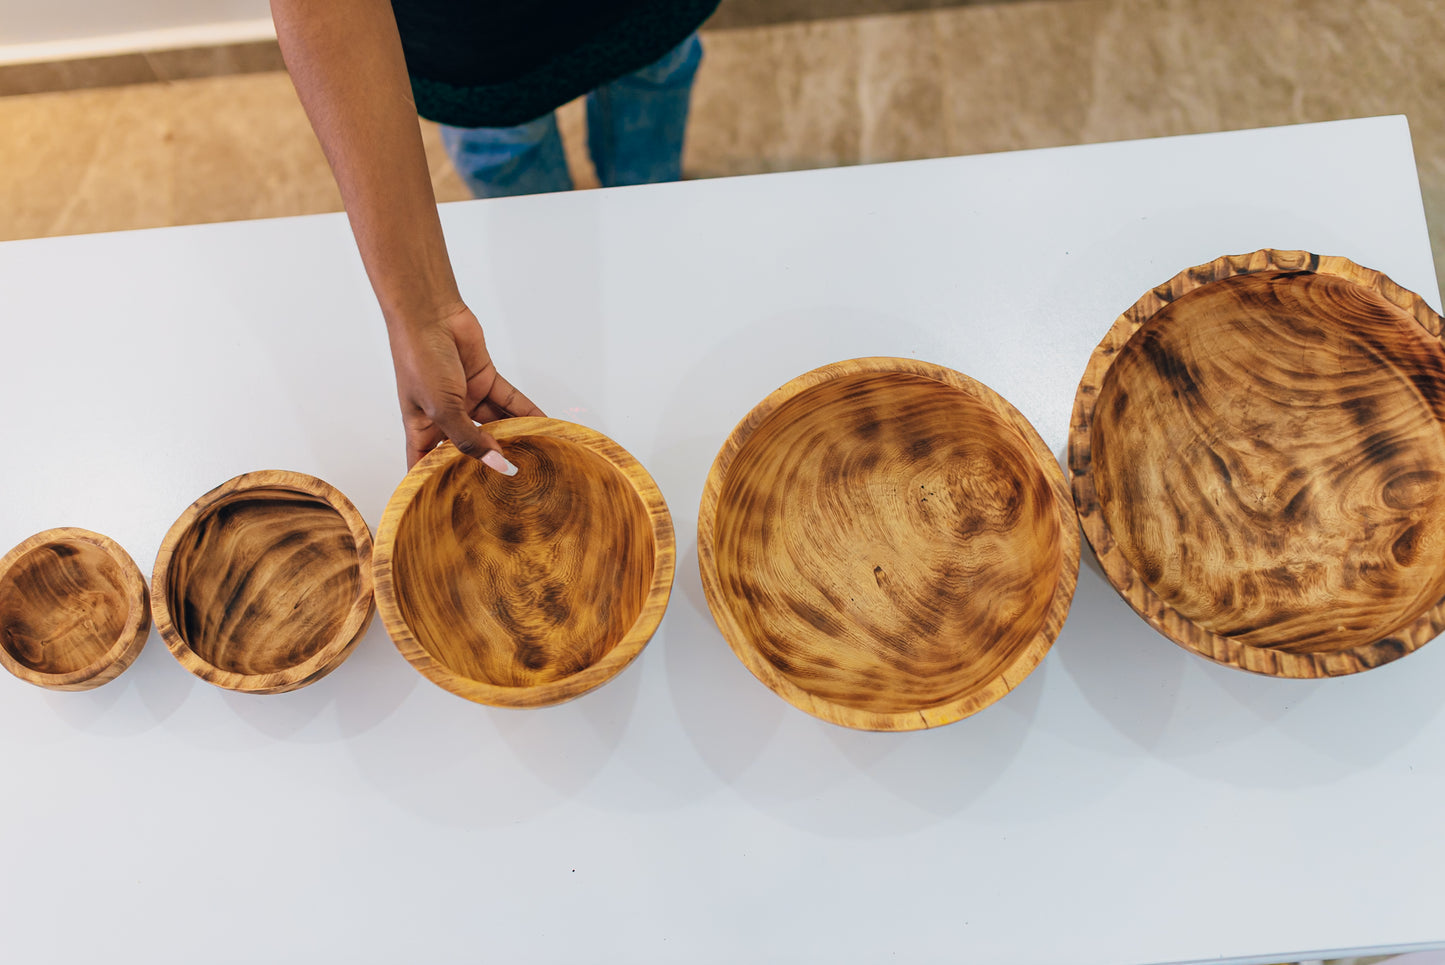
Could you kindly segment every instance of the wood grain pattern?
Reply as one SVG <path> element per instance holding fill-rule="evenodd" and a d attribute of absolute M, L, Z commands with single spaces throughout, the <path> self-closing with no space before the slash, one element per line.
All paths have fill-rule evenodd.
<path fill-rule="evenodd" d="M 364 632 L 373 614 L 370 530 L 353 505 L 337 490 L 315 477 L 286 471 L 260 471 L 240 475 L 198 499 L 173 525 L 162 543 L 153 575 L 157 626 L 172 653 L 190 672 L 220 687 L 249 693 L 277 693 L 296 689 L 319 679 L 342 663 Z"/>
<path fill-rule="evenodd" d="M 835 363 L 806 374 L 775 391 L 739 424 L 722 448 L 709 474 L 699 514 L 699 565 L 710 609 L 734 652 L 762 682 L 796 706 L 832 723 L 868 730 L 909 730 L 943 725 L 976 712 L 1009 692 L 1043 659 L 1061 627 L 1075 588 L 1080 547 L 1077 524 L 1062 471 L 1028 421 L 994 391 L 956 372 L 916 360 L 877 358 Z"/>
<path fill-rule="evenodd" d="M 151 615 L 146 581 L 130 556 L 112 539 L 87 530 L 67 527 L 44 531 L 25 540 L 0 559 L 0 664 L 20 679 L 48 689 L 66 691 L 89 690 L 111 681 L 132 664 L 141 651 L 149 633 Z"/>
<path fill-rule="evenodd" d="M 1440 343 L 1440 318 L 1420 299 L 1377 273 L 1340 258 L 1267 250 L 1194 267 L 1148 294 L 1116 322 L 1092 357 L 1076 398 L 1070 445 L 1070 470 L 1081 521 L 1108 579 L 1137 612 L 1178 644 L 1218 662 L 1267 675 L 1308 678 L 1358 672 L 1398 658 L 1432 639 L 1445 625 L 1445 356 Z"/>
<path fill-rule="evenodd" d="M 374 569 L 381 618 L 401 652 L 427 678 L 459 696 L 493 706 L 540 707 L 572 699 L 609 681 L 639 654 L 660 622 L 671 590 L 676 550 L 669 512 L 653 480 L 631 455 L 605 436 L 583 426 L 542 418 L 517 418 L 488 425 L 519 473 L 503 478 L 445 444 L 416 464 L 390 499 L 378 532 Z"/>

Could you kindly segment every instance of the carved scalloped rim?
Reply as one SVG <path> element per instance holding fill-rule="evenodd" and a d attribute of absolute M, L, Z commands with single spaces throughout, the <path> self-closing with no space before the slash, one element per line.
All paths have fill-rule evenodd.
<path fill-rule="evenodd" d="M 1165 306 L 1201 286 L 1234 276 L 1269 271 L 1306 271 L 1340 277 L 1373 290 L 1414 318 L 1424 331 L 1439 340 L 1443 319 L 1420 296 L 1402 287 L 1377 270 L 1365 268 L 1342 256 L 1322 256 L 1304 251 L 1264 249 L 1248 254 L 1223 257 L 1185 270 L 1145 294 L 1115 321 L 1092 354 L 1077 391 L 1069 432 L 1068 459 L 1075 505 L 1085 534 L 1108 580 L 1122 598 L 1148 623 L 1178 645 L 1215 662 L 1272 677 L 1315 678 L 1352 674 L 1388 663 L 1418 649 L 1445 629 L 1445 599 L 1388 637 L 1348 651 L 1328 654 L 1296 654 L 1245 645 L 1198 626 L 1166 603 L 1146 585 L 1116 546 L 1100 512 L 1091 472 L 1090 432 L 1096 398 L 1114 358 L 1140 328 Z"/>

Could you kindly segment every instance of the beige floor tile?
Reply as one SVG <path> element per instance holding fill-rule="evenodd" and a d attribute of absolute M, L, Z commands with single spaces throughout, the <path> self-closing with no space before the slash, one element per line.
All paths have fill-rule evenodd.
<path fill-rule="evenodd" d="M 946 126 L 942 124 L 944 100 L 940 51 L 933 19 L 925 16 L 874 17 L 857 22 L 859 57 L 856 86 L 860 126 L 859 161 L 866 163 L 943 156 L 948 153 Z"/>
<path fill-rule="evenodd" d="M 1445 4 L 1438 0 L 1285 0 L 1265 5 L 1254 0 L 1035 0 L 964 7 L 934 13 L 944 78 L 944 109 L 949 153 L 962 154 L 1244 128 L 1403 112 L 1411 121 L 1438 271 L 1445 278 L 1445 65 L 1435 55 L 1445 41 Z"/>
<path fill-rule="evenodd" d="M 285 74 L 273 73 L 6 98 L 0 98 L 0 155 L 0 238 L 15 238 L 308 213 L 340 209 L 340 201 L 322 155 Z"/>
<path fill-rule="evenodd" d="M 862 124 L 857 81 L 860 52 L 858 23 L 849 19 L 718 32 L 705 36 L 705 59 L 695 89 L 684 168 L 693 177 L 745 174 L 855 163 L 859 160 Z"/>
<path fill-rule="evenodd" d="M 19 238 L 336 211 L 342 204 L 322 153 L 285 73 L 267 73 L 37 95 L 0 97 L 0 132 L 0 240 Z M 420 122 L 435 193 L 439 201 L 463 200 L 471 197 L 443 150 L 437 124 Z M 586 154 L 584 108 L 580 99 L 558 111 L 575 183 L 583 188 L 598 184 Z"/>
<path fill-rule="evenodd" d="M 105 137 L 108 123 L 107 105 L 117 99 L 114 90 L 100 93 L 84 93 L 17 96 L 0 99 L 0 214 L 0 240 L 44 236 L 52 233 L 52 228 L 83 187 L 86 171 Z M 87 230 L 105 230 L 93 226 Z"/>
<path fill-rule="evenodd" d="M 943 93 L 932 20 L 924 14 L 834 20 L 711 32 L 705 35 L 706 57 L 695 91 L 685 168 L 691 177 L 756 173 L 943 155 L 946 149 L 945 132 L 940 123 Z"/>
<path fill-rule="evenodd" d="M 192 211 L 225 220 L 274 216 L 291 212 L 335 211 L 341 202 L 320 149 L 286 75 L 276 72 L 229 79 L 229 86 L 212 79 L 174 83 L 184 123 L 177 124 L 172 137 L 174 169 L 169 173 L 176 184 L 176 220 L 190 220 Z"/>
<path fill-rule="evenodd" d="M 1099 5 L 1087 2 L 1055 3 L 989 5 L 934 14 L 944 94 L 943 125 L 949 154 L 968 154 L 1061 144 L 1076 140 L 1085 127 L 1094 92 L 1090 37 L 1098 28 Z"/>
<path fill-rule="evenodd" d="M 53 235 L 337 211 L 342 204 L 326 163 L 286 74 L 268 73 L 48 94 L 0 98 L 0 230 L 0 240 Z M 421 123 L 438 200 L 458 200 L 470 197 L 442 150 L 436 124 Z"/>
<path fill-rule="evenodd" d="M 935 14 L 943 57 L 950 151 L 959 154 L 1216 130 L 1286 122 L 1297 95 L 1294 78 L 1297 44 L 1287 35 L 1298 26 L 1276 6 L 1244 0 L 1055 0 L 954 9 Z"/>

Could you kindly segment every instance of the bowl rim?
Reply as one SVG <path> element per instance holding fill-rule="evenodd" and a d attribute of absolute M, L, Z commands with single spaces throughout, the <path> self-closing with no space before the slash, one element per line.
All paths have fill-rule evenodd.
<path fill-rule="evenodd" d="M 699 565 L 705 596 L 717 626 L 735 655 L 757 679 L 795 707 L 824 721 L 860 730 L 881 731 L 912 731 L 938 727 L 966 718 L 1001 699 L 1033 671 L 1048 653 L 1068 614 L 1076 587 L 1081 542 L 1075 512 L 1062 468 L 1032 424 L 1011 403 L 987 385 L 944 366 L 918 359 L 876 356 L 832 362 L 795 377 L 768 395 L 741 419 L 721 447 L 709 471 L 701 499 L 698 520 Z M 755 647 L 732 611 L 717 569 L 714 529 L 720 498 L 729 468 L 752 436 L 781 406 L 806 391 L 839 378 L 867 374 L 912 375 L 947 386 L 992 409 L 1011 428 L 1016 431 L 1048 483 L 1060 530 L 1060 564 L 1051 601 L 1041 626 L 1011 664 L 984 685 L 954 700 L 921 709 L 888 713 L 865 711 L 827 700 L 803 689 L 782 673 Z"/>
<path fill-rule="evenodd" d="M 1443 320 L 1419 295 L 1394 283 L 1388 276 L 1339 256 L 1325 256 L 1301 250 L 1262 249 L 1248 254 L 1223 256 L 1187 269 L 1145 293 L 1113 323 L 1091 355 L 1076 392 L 1069 433 L 1068 456 L 1072 490 L 1081 525 L 1108 582 L 1139 616 L 1174 643 L 1213 662 L 1266 676 L 1311 679 L 1357 673 L 1396 660 L 1426 644 L 1445 627 L 1445 599 L 1408 624 L 1380 640 L 1333 653 L 1298 654 L 1247 645 L 1200 627 L 1166 603 L 1147 585 L 1124 556 L 1104 520 L 1092 476 L 1091 432 L 1096 401 L 1113 361 L 1135 335 L 1169 304 L 1206 285 L 1239 276 L 1268 272 L 1309 273 L 1337 277 L 1372 290 L 1413 318 L 1425 333 L 1439 341 Z"/>
<path fill-rule="evenodd" d="M 389 499 L 378 528 L 373 563 L 377 605 L 383 625 L 401 654 L 420 674 L 452 694 L 492 707 L 531 708 L 555 705 L 586 694 L 613 679 L 640 654 L 661 623 L 674 581 L 676 549 L 671 515 L 659 487 L 639 461 L 610 437 L 587 426 L 547 417 L 515 417 L 488 423 L 482 427 L 501 443 L 527 436 L 544 436 L 579 445 L 601 458 L 618 473 L 638 497 L 650 523 L 654 547 L 652 581 L 636 619 L 621 640 L 598 662 L 566 677 L 535 686 L 511 687 L 488 683 L 460 675 L 433 657 L 416 637 L 402 615 L 395 587 L 394 552 L 397 533 L 416 492 L 437 474 L 459 460 L 469 459 L 446 440 L 413 465 Z"/>
<path fill-rule="evenodd" d="M 120 567 L 126 600 L 129 605 L 126 622 L 114 643 L 102 656 L 82 667 L 64 674 L 48 673 L 32 669 L 15 658 L 6 647 L 0 645 L 0 665 L 21 680 L 50 690 L 77 691 L 94 689 L 116 678 L 136 660 L 148 639 L 151 622 L 150 596 L 143 574 L 129 553 L 115 541 L 105 535 L 77 527 L 56 527 L 39 532 L 24 540 L 0 558 L 0 580 L 4 579 L 14 565 L 34 551 L 47 545 L 64 542 L 84 542 L 100 548 Z"/>
<path fill-rule="evenodd" d="M 152 605 L 156 626 L 171 653 L 188 672 L 218 687 L 243 693 L 270 694 L 297 690 L 327 675 L 347 658 L 369 625 L 374 609 L 371 566 L 372 538 L 368 525 L 353 503 L 335 487 L 313 475 L 287 470 L 258 470 L 239 474 L 202 495 L 181 513 L 163 537 L 152 572 Z M 279 671 L 251 674 L 219 668 L 192 649 L 176 625 L 169 606 L 170 568 L 177 546 L 198 519 L 227 498 L 240 493 L 263 489 L 284 489 L 320 499 L 343 519 L 350 533 L 358 565 L 358 586 L 340 630 L 305 661 Z"/>

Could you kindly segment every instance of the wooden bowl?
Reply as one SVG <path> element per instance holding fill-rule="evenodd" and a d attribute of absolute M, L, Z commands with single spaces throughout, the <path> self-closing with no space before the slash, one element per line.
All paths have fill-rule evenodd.
<path fill-rule="evenodd" d="M 366 629 L 372 616 L 371 535 L 365 520 L 343 494 L 322 480 L 301 473 L 267 470 L 239 475 L 201 497 L 176 520 L 162 542 L 152 577 L 156 625 L 173 655 L 188 671 L 216 686 L 242 692 L 270 694 L 298 689 L 323 677 L 344 661 Z"/>
<path fill-rule="evenodd" d="M 1069 458 L 1075 499 L 1085 531 L 1110 582 L 1138 613 L 1177 644 L 1219 663 L 1266 675 L 1311 678 L 1359 672 L 1396 659 L 1422 646 L 1445 626 L 1445 355 L 1440 342 L 1441 318 L 1414 294 L 1343 258 L 1266 249 L 1192 268 L 1145 295 L 1116 321 L 1091 358 L 1075 399 Z"/>
<path fill-rule="evenodd" d="M 151 618 L 149 596 L 143 575 L 126 551 L 106 536 L 78 528 L 57 528 L 38 533 L 11 549 L 0 561 L 0 664 L 21 680 L 52 690 L 73 691 L 93 689 L 115 678 L 136 660 L 148 636 Z"/>
<path fill-rule="evenodd" d="M 1075 588 L 1081 542 L 1062 470 L 1031 424 L 1007 402 L 985 385 L 944 367 L 909 359 L 871 358 L 830 364 L 793 380 L 770 395 L 735 428 L 712 465 L 702 498 L 698 530 L 700 569 L 709 606 L 730 647 L 756 677 L 795 706 L 832 723 L 868 730 L 915 730 L 954 722 L 997 701 L 1042 660 L 1062 626 Z"/>
<path fill-rule="evenodd" d="M 378 605 L 384 623 L 401 653 L 424 676 L 452 693 L 483 704 L 506 707 L 537 707 L 560 703 L 586 693 L 613 678 L 639 654 L 659 624 L 669 597 L 676 560 L 671 518 L 659 489 L 639 463 L 612 440 L 589 428 L 552 419 L 531 417 L 502 420 L 487 426 L 519 473 L 503 478 L 445 443 L 414 465 L 388 503 L 378 530 L 374 567 Z"/>

